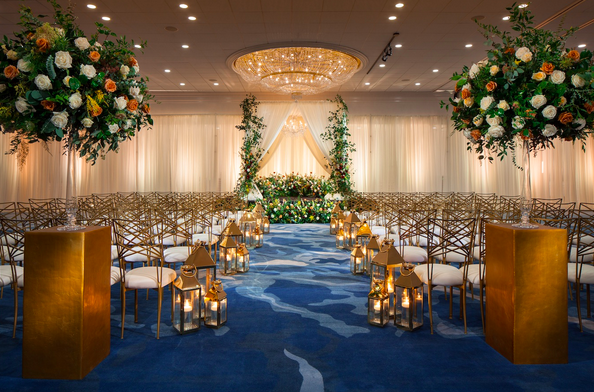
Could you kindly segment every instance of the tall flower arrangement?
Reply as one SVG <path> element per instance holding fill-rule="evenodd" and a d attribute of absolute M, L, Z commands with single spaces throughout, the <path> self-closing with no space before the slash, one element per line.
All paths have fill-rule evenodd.
<path fill-rule="evenodd" d="M 29 7 L 22 7 L 20 13 L 21 31 L 14 33 L 15 39 L 4 38 L 0 55 L 0 124 L 3 132 L 13 135 L 9 153 L 26 153 L 28 143 L 55 141 L 65 141 L 67 146 L 92 163 L 109 151 L 116 151 L 121 142 L 132 137 L 145 126 L 153 124 L 150 114 L 150 96 L 146 85 L 147 79 L 140 78 L 139 65 L 132 50 L 133 44 L 124 37 L 119 38 L 104 25 L 97 23 L 97 33 L 88 36 L 77 26 L 71 5 L 64 11 L 56 0 L 47 0 L 54 8 L 54 24 L 45 23 L 34 15 Z"/>
<path fill-rule="evenodd" d="M 248 94 L 240 105 L 243 113 L 242 123 L 235 128 L 244 133 L 242 146 L 240 152 L 241 162 L 241 171 L 236 190 L 242 196 L 246 196 L 252 188 L 259 169 L 259 162 L 261 158 L 263 149 L 260 146 L 262 135 L 262 130 L 266 127 L 263 123 L 263 118 L 257 116 L 257 109 L 258 103 L 254 95 Z"/>
<path fill-rule="evenodd" d="M 575 32 L 574 28 L 554 32 L 533 28 L 533 17 L 527 8 L 520 8 L 514 4 L 509 8 L 511 24 L 515 34 L 499 30 L 496 26 L 478 23 L 487 41 L 492 48 L 488 50 L 486 59 L 469 67 L 465 66 L 460 74 L 455 73 L 452 78 L 456 83 L 455 98 L 450 98 L 449 103 L 453 108 L 452 118 L 456 130 L 461 131 L 468 140 L 468 150 L 475 150 L 481 159 L 494 159 L 485 153 L 490 151 L 503 159 L 509 151 L 514 151 L 518 137 L 528 141 L 529 152 L 551 147 L 555 139 L 581 142 L 583 149 L 594 122 L 594 70 L 591 51 L 587 50 L 579 51 L 565 46 L 566 39 Z M 447 109 L 450 105 L 442 104 Z"/>
<path fill-rule="evenodd" d="M 333 147 L 330 153 L 330 160 L 328 164 L 331 171 L 330 180 L 334 187 L 334 191 L 343 195 L 347 195 L 353 192 L 353 185 L 351 179 L 349 170 L 352 163 L 349 153 L 354 152 L 355 148 L 354 144 L 347 139 L 350 135 L 348 127 L 348 107 L 340 95 L 337 95 L 334 100 L 329 101 L 337 104 L 337 109 L 330 112 L 329 121 L 330 123 L 322 135 L 322 138 L 333 143 Z"/>
<path fill-rule="evenodd" d="M 328 180 L 323 177 L 316 177 L 311 174 L 307 175 L 302 175 L 293 173 L 289 174 L 284 174 L 274 173 L 266 177 L 259 176 L 255 179 L 255 183 L 262 194 L 264 199 L 274 199 L 280 197 L 301 197 L 323 198 L 326 194 L 331 192 L 331 186 Z"/>

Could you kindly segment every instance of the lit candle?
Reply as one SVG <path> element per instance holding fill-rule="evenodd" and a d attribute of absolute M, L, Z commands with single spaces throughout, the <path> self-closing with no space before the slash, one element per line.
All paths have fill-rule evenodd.
<path fill-rule="evenodd" d="M 218 310 L 218 302 L 214 301 L 212 301 L 211 304 L 211 311 L 213 312 L 217 312 Z"/>
<path fill-rule="evenodd" d="M 192 305 L 191 305 L 189 300 L 185 300 L 184 307 L 184 312 L 191 312 L 193 309 Z"/>
<path fill-rule="evenodd" d="M 417 292 L 416 299 L 418 301 L 422 301 L 423 297 L 422 299 L 422 296 L 420 292 Z"/>
<path fill-rule="evenodd" d="M 403 296 L 402 301 L 402 307 L 405 308 L 409 308 L 409 299 L 406 295 L 406 297 Z"/>
<path fill-rule="evenodd" d="M 381 306 L 380 301 L 374 301 L 374 310 L 377 312 L 379 312 L 381 308 Z"/>

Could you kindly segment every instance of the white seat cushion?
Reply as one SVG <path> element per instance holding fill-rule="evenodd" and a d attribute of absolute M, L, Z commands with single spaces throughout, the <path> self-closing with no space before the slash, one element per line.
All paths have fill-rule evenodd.
<path fill-rule="evenodd" d="M 125 287 L 131 289 L 141 289 L 158 288 L 157 271 L 160 267 L 141 267 L 132 269 L 126 272 L 125 277 Z M 174 280 L 175 280 L 177 276 L 175 270 L 168 268 L 163 268 L 162 271 L 163 274 L 162 279 L 162 287 L 166 286 Z"/>
<path fill-rule="evenodd" d="M 188 239 L 178 235 L 168 234 L 163 237 L 162 244 L 165 246 L 175 246 L 180 245 L 186 242 L 187 240 Z"/>
<path fill-rule="evenodd" d="M 371 229 L 372 234 L 378 235 L 382 236 L 386 234 L 386 227 L 382 226 L 372 226 Z"/>
<path fill-rule="evenodd" d="M 463 271 L 450 265 L 438 264 L 434 264 L 433 267 L 432 285 L 443 286 L 457 286 L 463 284 Z M 428 280 L 427 271 L 428 266 L 423 266 L 420 268 L 415 268 L 420 279 L 426 284 L 428 284 Z"/>
<path fill-rule="evenodd" d="M 480 264 L 473 264 L 468 266 L 468 270 L 467 281 L 473 284 L 474 285 L 478 285 L 480 284 L 479 265 Z"/>
<path fill-rule="evenodd" d="M 594 284 L 594 265 L 584 264 L 582 267 L 580 279 L 580 283 L 587 284 Z M 568 263 L 568 281 L 574 283 L 576 282 L 576 267 L 580 264 L 576 263 Z"/>
<path fill-rule="evenodd" d="M 192 240 L 194 244 L 196 244 L 200 241 L 201 242 L 207 242 L 208 244 L 208 237 L 209 237 L 208 233 L 203 233 L 201 234 L 195 234 L 192 236 Z M 213 244 L 217 242 L 218 242 L 218 236 L 217 236 L 213 234 L 211 237 L 212 238 L 212 242 Z"/>
<path fill-rule="evenodd" d="M 577 262 L 577 248 L 574 244 L 570 250 L 569 259 L 568 261 L 573 263 Z M 581 261 L 588 262 L 593 262 L 594 260 L 594 254 L 587 254 L 583 256 L 583 260 L 579 260 Z"/>
<path fill-rule="evenodd" d="M 473 258 L 476 260 L 480 260 L 480 248 L 479 246 L 475 246 L 473 249 Z"/>
<path fill-rule="evenodd" d="M 584 243 L 588 243 L 590 244 L 594 242 L 594 237 L 587 235 L 583 235 L 580 240 L 580 242 Z M 573 239 L 573 244 L 576 245 L 577 245 L 578 240 L 578 236 L 576 234 Z"/>
<path fill-rule="evenodd" d="M 121 280 L 121 271 L 119 267 L 111 266 L 111 285 L 113 285 Z"/>
<path fill-rule="evenodd" d="M 447 251 L 446 249 L 445 254 L 445 258 L 446 262 L 453 263 L 461 263 L 467 261 L 467 257 L 458 253 L 454 253 L 453 251 Z M 435 260 L 442 261 L 443 261 L 444 257 L 444 253 L 440 253 L 434 256 Z"/>
<path fill-rule="evenodd" d="M 8 285 L 12 283 L 12 273 L 11 266 L 9 265 L 0 265 L 0 287 L 3 287 Z"/>
<path fill-rule="evenodd" d="M 423 248 L 415 246 L 405 246 L 398 248 L 401 255 L 406 262 L 413 263 L 424 263 L 428 261 L 427 250 Z"/>
<path fill-rule="evenodd" d="M 145 262 L 145 264 L 148 260 L 147 261 L 146 251 L 144 251 L 144 254 L 140 253 L 125 252 L 124 255 L 124 260 L 127 262 Z M 141 247 L 136 247 L 132 248 L 134 252 L 143 252 L 143 248 Z M 155 261 L 155 258 L 151 259 Z"/>
<path fill-rule="evenodd" d="M 22 250 L 19 250 L 15 252 L 14 262 L 19 262 L 24 261 L 24 254 Z M 2 254 L 4 258 L 8 261 L 9 255 L 9 247 L 5 245 L 6 246 L 2 246 Z M 11 250 L 14 251 L 14 249 Z"/>
<path fill-rule="evenodd" d="M 199 234 L 204 232 L 204 231 L 203 227 L 199 226 L 196 226 L 194 229 L 194 233 Z"/>
<path fill-rule="evenodd" d="M 118 254 L 117 245 L 111 245 L 111 260 L 115 260 L 118 259 Z"/>
<path fill-rule="evenodd" d="M 191 253 L 193 247 L 185 246 L 178 246 L 174 247 L 171 247 L 164 250 L 164 260 L 166 263 L 170 263 L 185 262 Z"/>

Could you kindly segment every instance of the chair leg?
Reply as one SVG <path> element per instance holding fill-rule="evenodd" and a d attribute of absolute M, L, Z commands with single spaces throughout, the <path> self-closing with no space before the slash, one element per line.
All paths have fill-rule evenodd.
<path fill-rule="evenodd" d="M 3 286 L 0 290 L 0 299 L 4 298 L 3 297 L 3 294 L 4 288 Z"/>
<path fill-rule="evenodd" d="M 18 287 L 15 286 L 14 293 L 14 314 L 13 329 L 13 333 L 12 337 L 15 338 L 16 336 L 16 331 L 18 312 Z"/>
<path fill-rule="evenodd" d="M 174 301 L 175 301 L 173 289 L 173 285 L 171 284 L 170 284 L 171 300 L 171 321 L 173 324 L 174 314 L 174 305 L 175 305 Z"/>
<path fill-rule="evenodd" d="M 570 300 L 574 301 L 573 300 L 572 287 L 572 284 L 570 283 L 568 283 L 569 294 Z"/>
<path fill-rule="evenodd" d="M 464 333 L 467 334 L 467 330 L 466 309 L 466 285 L 464 284 L 460 287 L 462 298 L 461 296 L 461 301 L 460 305 L 461 307 L 461 311 L 463 315 L 464 327 Z"/>
<path fill-rule="evenodd" d="M 432 287 L 430 282 L 429 281 L 428 288 L 428 302 L 429 310 L 430 326 L 431 334 L 433 334 L 433 326 L 432 307 L 432 296 L 431 291 L 432 293 Z"/>
<path fill-rule="evenodd" d="M 134 290 L 134 301 L 135 299 L 134 308 L 134 322 L 137 323 L 138 323 L 138 290 Z"/>
<path fill-rule="evenodd" d="M 161 315 L 162 303 L 163 293 L 163 289 L 164 288 L 160 287 L 158 289 L 158 311 L 157 330 L 157 339 L 159 339 L 160 333 L 160 325 Z"/>
<path fill-rule="evenodd" d="M 453 299 L 452 295 L 453 291 L 452 286 L 450 286 L 449 305 L 449 318 L 452 319 L 453 309 Z M 444 290 L 446 289 L 444 286 Z"/>
<path fill-rule="evenodd" d="M 583 331 L 582 323 L 581 314 L 580 293 L 579 288 L 580 287 L 578 283 L 576 283 L 575 286 L 576 301 L 578 317 L 580 332 L 584 332 Z"/>
<path fill-rule="evenodd" d="M 591 318 L 591 310 L 590 291 L 590 284 L 587 284 L 586 286 L 587 304 L 587 318 Z"/>
<path fill-rule="evenodd" d="M 473 283 L 471 281 L 469 284 L 469 289 L 471 292 L 471 297 L 473 301 L 474 299 Z"/>
<path fill-rule="evenodd" d="M 485 333 L 485 320 L 484 301 L 484 286 L 482 282 L 481 281 L 480 288 L 480 303 L 481 317 L 483 329 L 483 333 Z"/>
<path fill-rule="evenodd" d="M 123 339 L 124 335 L 124 328 L 125 318 L 126 308 L 125 293 L 126 291 L 122 284 L 122 286 L 120 291 L 121 305 L 121 339 Z"/>

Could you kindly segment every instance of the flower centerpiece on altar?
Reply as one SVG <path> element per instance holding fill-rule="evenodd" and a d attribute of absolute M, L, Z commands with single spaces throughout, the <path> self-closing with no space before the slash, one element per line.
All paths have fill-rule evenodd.
<path fill-rule="evenodd" d="M 515 33 L 502 31 L 496 26 L 477 22 L 490 47 L 485 59 L 453 75 L 452 80 L 456 81 L 454 98 L 449 98 L 449 105 L 442 102 L 442 107 L 453 107 L 452 119 L 456 130 L 462 132 L 468 140 L 468 150 L 477 152 L 480 159 L 493 160 L 492 153 L 502 159 L 511 151 L 515 163 L 515 150 L 520 139 L 524 148 L 523 162 L 525 177 L 522 189 L 524 199 L 530 201 L 529 168 L 529 153 L 552 147 L 555 140 L 581 142 L 584 147 L 594 122 L 594 70 L 591 50 L 579 51 L 565 46 L 566 41 L 578 28 L 560 29 L 554 32 L 533 27 L 533 17 L 528 9 L 515 5 L 507 9 L 510 13 L 510 22 Z"/>

